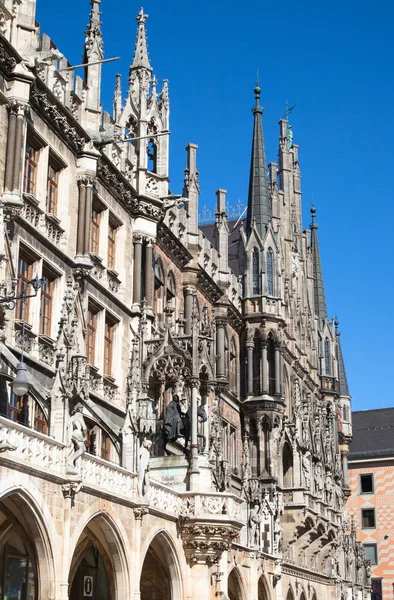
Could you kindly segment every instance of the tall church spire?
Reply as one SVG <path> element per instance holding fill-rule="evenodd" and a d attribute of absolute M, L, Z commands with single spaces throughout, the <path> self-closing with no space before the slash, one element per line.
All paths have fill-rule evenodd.
<path fill-rule="evenodd" d="M 263 109 L 260 103 L 261 88 L 259 86 L 259 82 L 256 82 L 256 86 L 254 90 L 256 103 L 252 110 L 254 117 L 254 124 L 250 174 L 248 202 L 247 223 L 247 230 L 249 233 L 254 222 L 260 236 L 264 237 L 266 229 L 271 218 L 271 201 L 268 182 L 266 163 L 262 122 L 262 117 Z"/>
<path fill-rule="evenodd" d="M 338 365 L 339 395 L 341 396 L 350 397 L 350 395 L 347 378 L 344 361 L 341 345 L 340 337 L 340 333 L 338 328 L 339 324 L 338 320 L 336 318 L 335 322 L 335 326 L 337 341 L 337 357 Z"/>
<path fill-rule="evenodd" d="M 318 226 L 315 219 L 316 209 L 313 204 L 310 210 L 312 217 L 312 222 L 310 226 L 311 230 L 311 240 L 314 281 L 314 293 L 315 313 L 319 320 L 319 324 L 323 319 L 327 321 L 327 311 L 324 286 L 320 256 L 317 232 Z"/>
<path fill-rule="evenodd" d="M 146 22 L 148 15 L 144 13 L 143 8 L 141 8 L 136 18 L 138 24 L 137 37 L 133 61 L 130 70 L 138 69 L 142 68 L 147 70 L 152 71 L 152 68 L 150 64 L 147 47 L 146 30 Z"/>

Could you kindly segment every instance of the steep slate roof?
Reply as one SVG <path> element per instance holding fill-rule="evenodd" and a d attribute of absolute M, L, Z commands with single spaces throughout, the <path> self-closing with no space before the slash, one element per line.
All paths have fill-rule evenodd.
<path fill-rule="evenodd" d="M 343 356 L 340 339 L 340 334 L 337 334 L 338 360 L 339 387 L 339 392 L 340 396 L 350 396 L 348 385 L 347 377 L 345 367 Z"/>
<path fill-rule="evenodd" d="M 373 457 L 387 456 L 394 455 L 394 408 L 379 409 L 353 412 L 352 416 L 353 428 L 353 440 L 350 447 L 349 459 Z"/>
<path fill-rule="evenodd" d="M 238 219 L 239 220 L 232 220 L 228 221 L 229 236 L 228 237 L 228 264 L 233 273 L 238 276 L 240 274 L 239 255 L 239 233 L 242 220 Z M 216 223 L 211 223 L 213 224 L 200 225 L 199 228 L 215 248 L 217 249 L 215 232 L 216 230 Z"/>

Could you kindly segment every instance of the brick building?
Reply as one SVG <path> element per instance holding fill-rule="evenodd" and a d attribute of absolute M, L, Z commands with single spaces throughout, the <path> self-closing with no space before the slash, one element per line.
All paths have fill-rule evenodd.
<path fill-rule="evenodd" d="M 392 599 L 394 591 L 394 558 L 393 554 L 394 528 L 394 408 L 361 411 L 353 413 L 353 438 L 349 455 L 349 484 L 351 493 L 346 506 L 349 513 L 354 519 L 359 534 L 359 538 L 365 548 L 367 559 L 371 562 L 372 574 L 372 600 Z"/>

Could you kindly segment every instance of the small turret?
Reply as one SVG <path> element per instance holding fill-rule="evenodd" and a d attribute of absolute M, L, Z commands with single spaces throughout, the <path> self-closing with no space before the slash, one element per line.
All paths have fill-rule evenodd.
<path fill-rule="evenodd" d="M 318 226 L 315 219 L 316 209 L 313 204 L 310 210 L 312 217 L 312 222 L 310 226 L 311 232 L 311 244 L 314 281 L 314 294 L 315 314 L 318 318 L 320 328 L 323 322 L 328 320 L 325 294 L 322 271 L 317 232 Z"/>

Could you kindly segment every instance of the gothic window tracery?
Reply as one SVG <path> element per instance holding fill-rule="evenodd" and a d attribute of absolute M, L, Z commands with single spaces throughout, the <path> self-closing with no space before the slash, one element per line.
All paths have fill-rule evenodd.
<path fill-rule="evenodd" d="M 275 346 L 274 341 L 272 335 L 269 335 L 267 342 L 267 355 L 268 369 L 268 373 L 269 393 L 271 396 L 275 394 L 276 377 L 275 368 Z"/>

